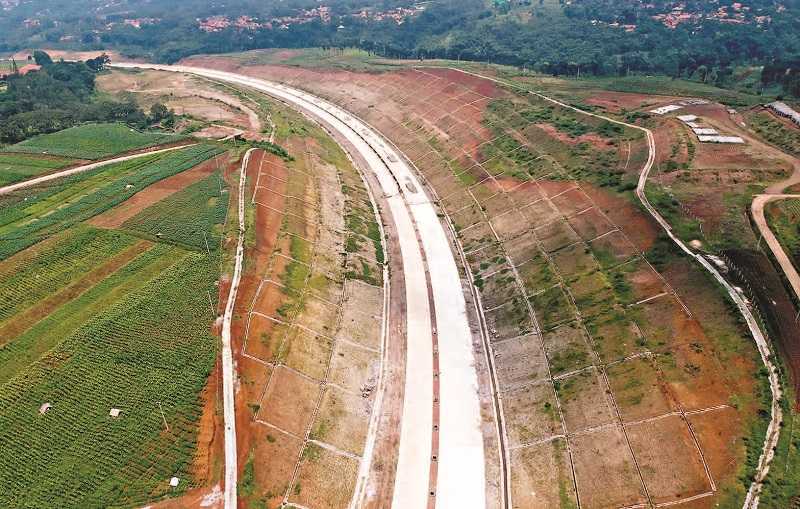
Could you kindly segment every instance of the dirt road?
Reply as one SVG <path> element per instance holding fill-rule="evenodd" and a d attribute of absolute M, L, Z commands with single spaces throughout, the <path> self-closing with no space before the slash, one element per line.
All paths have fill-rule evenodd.
<path fill-rule="evenodd" d="M 796 298 L 800 301 L 800 276 L 790 258 L 786 253 L 778 240 L 769 227 L 764 212 L 764 207 L 770 202 L 785 199 L 800 199 L 800 194 L 764 194 L 755 196 L 751 208 L 753 217 L 761 235 L 766 242 L 782 269 L 793 290 Z"/>
<path fill-rule="evenodd" d="M 743 505 L 744 509 L 754 509 L 758 507 L 760 493 L 771 463 L 779 437 L 782 414 L 782 410 L 779 403 L 782 395 L 778 371 L 771 359 L 771 353 L 768 342 L 743 295 L 734 288 L 721 274 L 715 265 L 700 253 L 696 253 L 674 234 L 670 225 L 652 205 L 645 194 L 645 189 L 649 175 L 655 160 L 656 150 L 655 139 L 651 130 L 637 125 L 627 123 L 608 117 L 582 110 L 537 92 L 527 90 L 514 83 L 455 68 L 447 67 L 452 70 L 475 76 L 515 88 L 572 111 L 644 132 L 647 138 L 649 151 L 648 159 L 642 169 L 636 190 L 636 195 L 643 205 L 676 245 L 688 256 L 693 258 L 705 268 L 725 289 L 734 302 L 744 318 L 753 337 L 763 362 L 767 368 L 772 398 L 771 405 L 771 417 L 755 475 L 755 480 L 750 486 Z"/>
<path fill-rule="evenodd" d="M 250 156 L 255 149 L 251 149 L 246 152 L 241 165 L 238 194 L 238 236 L 234 271 L 223 317 L 222 334 L 222 361 L 225 447 L 225 488 L 224 495 L 225 507 L 233 509 L 237 508 L 237 459 L 235 405 L 235 392 L 233 354 L 231 346 L 231 327 L 235 303 L 241 278 L 244 253 L 245 225 L 245 197 L 246 169 L 249 162 Z"/>
<path fill-rule="evenodd" d="M 186 148 L 195 144 L 176 146 L 158 150 L 147 151 L 126 156 L 119 157 L 68 169 L 39 177 L 33 178 L 25 181 L 2 187 L 0 187 L 0 195 L 5 194 L 21 189 L 37 185 L 46 182 L 71 175 L 91 170 L 112 164 L 118 163 L 147 156 Z"/>
<path fill-rule="evenodd" d="M 344 137 L 366 162 L 376 177 L 386 201 L 398 234 L 405 279 L 407 307 L 407 367 L 398 461 L 392 507 L 413 509 L 427 507 L 433 491 L 437 508 L 485 507 L 485 484 L 484 453 L 477 376 L 472 350 L 472 340 L 459 273 L 443 227 L 429 198 L 415 175 L 396 151 L 367 125 L 347 112 L 316 97 L 283 85 L 236 74 L 200 68 L 143 64 L 114 64 L 118 67 L 133 67 L 189 73 L 249 87 L 277 98 L 301 110 Z M 438 403 L 441 419 L 438 425 L 438 456 L 432 459 L 434 406 Z M 441 372 L 434 373 L 434 334 L 440 346 L 437 355 Z M 434 464 L 438 472 L 436 486 L 430 486 L 431 471 Z M 434 381 L 439 385 L 439 402 L 434 402 Z M 433 329 L 433 323 L 444 324 L 439 331 Z"/>

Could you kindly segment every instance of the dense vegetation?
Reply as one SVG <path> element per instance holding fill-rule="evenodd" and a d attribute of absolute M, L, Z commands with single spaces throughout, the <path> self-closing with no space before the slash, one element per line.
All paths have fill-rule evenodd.
<path fill-rule="evenodd" d="M 4 453 L 0 459 L 0 502 L 5 507 L 81 507 L 136 506 L 174 492 L 167 483 L 172 475 L 182 478 L 178 493 L 191 485 L 189 466 L 195 452 L 196 422 L 202 408 L 198 398 L 214 363 L 217 343 L 209 329 L 210 314 L 207 290 L 212 290 L 217 268 L 203 254 L 182 252 L 173 258 L 176 262 L 144 286 L 122 298 L 106 312 L 88 321 L 38 360 L 0 386 L 0 440 L 4 445 Z M 108 416 L 111 407 L 123 410 L 119 419 Z M 40 416 L 39 407 L 47 401 L 53 408 Z"/>
<path fill-rule="evenodd" d="M 125 125 L 117 123 L 105 123 L 101 124 L 85 124 L 49 134 L 40 135 L 7 148 L 7 152 L 12 152 L 53 155 L 86 159 L 98 159 L 129 151 L 153 146 L 180 140 L 180 137 L 156 132 L 139 132 Z"/>
<path fill-rule="evenodd" d="M 34 188 L 4 196 L 0 206 L 0 259 L 4 259 L 81 221 L 86 220 L 126 200 L 149 185 L 190 168 L 219 153 L 219 148 L 199 145 L 185 149 L 152 156 L 147 156 L 71 176 L 38 188 Z"/>
<path fill-rule="evenodd" d="M 18 75 L 13 74 L 8 77 L 5 91 L 0 93 L 0 143 L 15 143 L 39 134 L 60 131 L 81 122 L 93 121 L 108 122 L 125 122 L 141 128 L 153 123 L 157 123 L 164 119 L 152 112 L 149 117 L 133 101 L 125 102 L 114 101 L 99 97 L 95 92 L 95 74 L 103 69 L 104 60 L 96 59 L 80 62 L 53 61 L 47 53 L 38 51 L 33 55 L 37 64 L 42 66 L 39 70 Z"/>
<path fill-rule="evenodd" d="M 220 232 L 217 227 L 224 222 L 228 204 L 228 193 L 223 193 L 221 176 L 218 171 L 210 176 L 189 186 L 181 191 L 164 199 L 142 211 L 124 223 L 123 228 L 165 241 L 172 242 L 192 249 L 211 252 L 220 248 Z"/>
<path fill-rule="evenodd" d="M 194 0 L 183 3 L 179 12 L 161 3 L 133 0 L 104 4 L 96 0 L 67 0 L 63 9 L 43 10 L 44 0 L 32 0 L 10 10 L 6 19 L 0 19 L 0 50 L 15 50 L 34 45 L 59 45 L 77 49 L 115 48 L 130 56 L 142 56 L 169 63 L 191 54 L 229 52 L 260 48 L 293 47 L 359 47 L 382 55 L 405 58 L 439 57 L 485 61 L 523 66 L 554 74 L 625 75 L 631 73 L 656 73 L 725 86 L 741 78 L 735 75 L 740 66 L 768 64 L 784 69 L 800 55 L 800 36 L 796 30 L 800 6 L 797 1 L 748 0 L 736 4 L 731 0 L 716 2 L 688 2 L 628 0 L 494 0 L 461 0 L 424 3 L 425 9 L 398 24 L 392 17 L 356 16 L 364 7 L 374 14 L 399 6 L 414 7 L 414 2 L 390 0 L 332 0 L 321 4 L 315 0 L 293 0 L 267 3 L 241 0 L 222 6 Z M 215 31 L 201 31 L 197 20 L 217 15 L 233 20 L 246 15 L 256 26 L 229 24 Z M 330 7 L 330 19 L 302 11 L 322 5 Z M 690 16 L 673 25 L 665 17 L 682 15 Z M 124 20 L 134 16 L 145 22 L 136 27 Z M 778 73 L 768 73 L 766 85 L 774 84 Z M 788 90 L 796 94 L 796 71 Z M 25 26 L 24 19 L 37 19 L 36 25 Z"/>

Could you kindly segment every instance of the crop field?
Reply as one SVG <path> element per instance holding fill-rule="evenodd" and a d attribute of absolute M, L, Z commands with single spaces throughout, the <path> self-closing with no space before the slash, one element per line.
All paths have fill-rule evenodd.
<path fill-rule="evenodd" d="M 40 135 L 6 148 L 8 152 L 40 154 L 95 160 L 134 150 L 141 149 L 182 140 L 182 136 L 165 134 L 156 132 L 139 132 L 123 124 L 113 123 L 105 124 L 85 124 L 49 134 Z"/>
<path fill-rule="evenodd" d="M 180 221 L 191 231 L 217 234 L 213 251 L 181 237 L 162 240 L 155 234 L 90 227 L 85 221 L 123 201 L 154 182 L 190 169 L 222 151 L 214 147 L 199 146 L 92 170 L 3 196 L 0 211 L 3 219 L 0 264 L 0 437 L 5 453 L 0 460 L 0 506 L 131 507 L 179 494 L 209 482 L 194 466 L 198 445 L 198 422 L 205 406 L 200 396 L 217 358 L 218 340 L 212 333 L 220 267 L 219 244 L 227 198 L 226 186 L 217 177 L 173 194 L 180 203 L 194 205 L 201 219 L 196 225 L 174 211 L 175 204 L 167 199 L 148 208 L 143 225 L 173 225 L 169 235 L 181 235 Z M 180 478 L 177 488 L 168 485 L 172 476 Z"/>
<path fill-rule="evenodd" d="M 751 128 L 768 142 L 795 156 L 800 156 L 800 129 L 786 120 L 777 118 L 766 111 L 759 111 L 748 116 L 748 118 Z"/>
<path fill-rule="evenodd" d="M 800 267 L 800 200 L 796 199 L 787 199 L 768 204 L 765 211 L 769 227 L 778 239 L 786 252 L 793 260 L 796 267 Z"/>
<path fill-rule="evenodd" d="M 0 414 L 0 431 L 5 453 L 0 461 L 0 476 L 4 489 L 0 497 L 4 506 L 28 505 L 45 506 L 58 500 L 63 507 L 75 507 L 142 504 L 171 492 L 167 482 L 172 475 L 184 477 L 194 451 L 195 423 L 199 416 L 198 396 L 214 363 L 217 342 L 208 329 L 210 314 L 204 288 L 210 288 L 214 268 L 202 254 L 186 254 L 152 280 L 148 285 L 126 295 L 104 313 L 87 321 L 52 349 L 3 383 L 0 389 L 3 410 Z M 111 407 L 123 410 L 117 419 L 109 416 Z M 44 414 L 39 411 L 44 403 L 52 405 Z M 182 490 L 191 485 L 191 480 L 185 480 Z M 180 301 L 181 305 L 163 305 Z"/>
<path fill-rule="evenodd" d="M 4 259 L 47 237 L 81 221 L 86 220 L 124 201 L 150 184 L 190 168 L 220 152 L 218 148 L 200 145 L 177 151 L 145 157 L 119 163 L 49 182 L 41 186 L 11 193 L 0 200 L 0 238 L 0 259 Z"/>
<path fill-rule="evenodd" d="M 484 79 L 445 69 L 410 69 L 382 74 L 260 65 L 259 75 L 304 89 L 335 102 L 364 118 L 391 139 L 420 170 L 456 231 L 481 299 L 500 387 L 512 475 L 511 492 L 515 507 L 560 506 L 612 507 L 667 503 L 683 506 L 736 503 L 749 484 L 746 455 L 761 451 L 758 439 L 747 450 L 742 440 L 758 422 L 756 413 L 761 403 L 750 390 L 756 376 L 756 350 L 729 311 L 722 308 L 718 292 L 707 278 L 679 279 L 653 225 L 633 201 L 631 193 L 647 152 L 642 135 L 602 121 L 586 117 Z M 725 467 L 710 469 L 707 457 L 720 441 L 739 443 Z M 694 421 L 733 413 L 737 418 L 719 426 L 716 437 L 694 433 Z M 544 464 L 552 482 L 540 482 Z"/>
<path fill-rule="evenodd" d="M 203 250 L 218 250 L 222 232 L 219 227 L 224 221 L 228 206 L 228 194 L 222 190 L 222 177 L 218 171 L 210 176 L 154 204 L 123 223 L 121 228 L 192 248 Z"/>
<path fill-rule="evenodd" d="M 364 184 L 339 147 L 320 130 L 292 113 L 274 110 L 279 140 L 296 159 L 288 162 L 268 153 L 256 153 L 250 161 L 248 203 L 256 234 L 245 256 L 249 261 L 241 296 L 243 320 L 234 323 L 234 336 L 241 339 L 240 373 L 242 386 L 240 408 L 249 408 L 253 416 L 240 443 L 249 452 L 239 493 L 248 504 L 277 508 L 284 502 L 309 507 L 346 508 L 352 497 L 373 405 L 381 356 L 381 320 L 383 304 L 383 254 L 380 231 Z"/>
<path fill-rule="evenodd" d="M 0 186 L 11 184 L 57 170 L 73 164 L 77 161 L 71 159 L 59 157 L 45 157 L 21 154 L 4 153 L 0 153 Z"/>

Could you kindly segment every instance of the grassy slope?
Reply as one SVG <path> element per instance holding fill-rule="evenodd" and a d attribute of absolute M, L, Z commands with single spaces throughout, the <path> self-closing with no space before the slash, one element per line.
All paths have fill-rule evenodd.
<path fill-rule="evenodd" d="M 47 157 L 46 158 L 22 154 L 8 154 L 0 153 L 0 186 L 11 184 L 65 167 L 73 163 L 72 159 Z"/>
<path fill-rule="evenodd" d="M 37 153 L 44 153 L 55 155 L 88 159 L 99 159 L 129 151 L 180 140 L 183 137 L 153 132 L 138 132 L 127 126 L 116 123 L 106 124 L 85 124 L 54 133 L 34 137 L 7 148 L 8 152 Z"/>

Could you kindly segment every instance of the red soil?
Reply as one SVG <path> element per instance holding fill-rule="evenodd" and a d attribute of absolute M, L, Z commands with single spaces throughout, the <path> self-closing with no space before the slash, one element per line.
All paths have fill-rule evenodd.
<path fill-rule="evenodd" d="M 588 143 L 601 150 L 609 150 L 613 148 L 612 141 L 594 133 L 579 135 L 581 136 L 574 137 L 560 131 L 554 125 L 543 123 L 536 123 L 534 125 L 544 131 L 549 135 L 557 140 L 570 145 L 576 145 L 580 143 Z"/>

